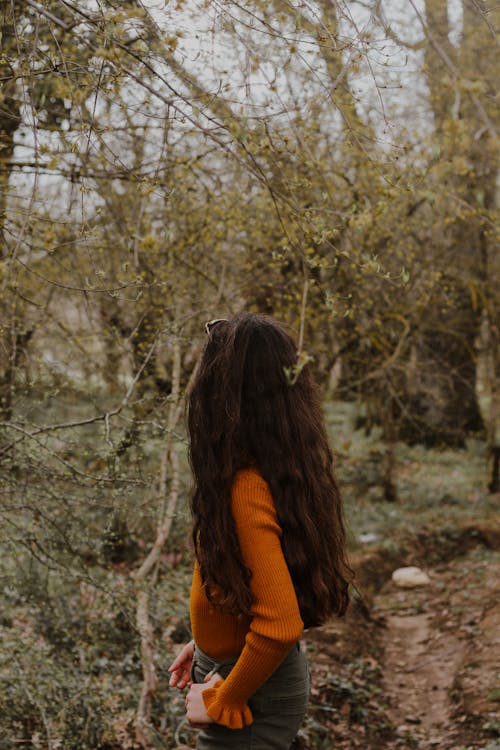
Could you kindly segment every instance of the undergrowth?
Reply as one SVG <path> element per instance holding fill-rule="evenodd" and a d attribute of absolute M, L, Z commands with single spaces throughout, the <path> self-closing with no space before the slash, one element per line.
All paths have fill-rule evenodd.
<path fill-rule="evenodd" d="M 27 475 L 22 498 L 5 492 L 5 507 L 15 507 L 1 541 L 4 552 L 0 560 L 0 746 L 6 750 L 23 747 L 57 750 L 121 750 L 138 747 L 132 727 L 142 679 L 139 641 L 135 621 L 135 592 L 130 573 L 151 547 L 154 532 L 146 510 L 156 478 L 152 468 L 159 464 L 161 441 L 157 433 L 135 455 L 142 481 L 109 488 L 104 484 L 83 488 L 58 479 L 56 474 L 32 472 L 32 484 Z M 460 525 L 474 517 L 491 518 L 495 510 L 495 499 L 486 494 L 484 445 L 472 440 L 465 450 L 426 451 L 420 447 L 397 446 L 396 482 L 400 501 L 391 504 L 381 498 L 381 468 L 384 446 L 376 430 L 369 436 L 354 428 L 354 407 L 349 404 L 328 405 L 326 414 L 344 498 L 352 554 L 364 556 L 366 550 L 379 549 L 379 575 L 384 558 L 396 559 L 409 536 L 421 544 L 434 533 L 434 549 L 451 555 L 459 552 Z M 169 543 L 157 567 L 156 582 L 151 599 L 158 686 L 153 702 L 152 715 L 157 747 L 167 749 L 193 745 L 194 734 L 184 721 L 183 695 L 169 690 L 167 670 L 178 643 L 189 637 L 188 600 L 191 571 L 188 502 L 190 480 L 184 454 L 181 496 Z M 362 727 L 369 746 L 377 747 L 391 731 L 384 721 L 374 663 L 349 650 L 333 671 L 326 670 L 316 680 L 309 714 L 296 744 L 302 748 L 331 748 L 333 734 L 348 733 L 350 726 Z M 82 445 L 88 466 L 98 461 L 104 439 L 87 431 Z M 110 526 L 110 513 L 120 507 L 125 513 L 125 524 Z M 37 536 L 38 522 L 46 514 L 49 519 Z M 124 535 L 124 545 L 115 543 L 118 531 Z M 67 452 L 80 450 L 78 445 L 67 445 Z"/>

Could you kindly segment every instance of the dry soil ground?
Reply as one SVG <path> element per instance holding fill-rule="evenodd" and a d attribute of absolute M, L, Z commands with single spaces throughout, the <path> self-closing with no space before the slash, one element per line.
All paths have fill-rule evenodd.
<path fill-rule="evenodd" d="M 432 580 L 429 585 L 409 590 L 397 589 L 386 573 L 386 581 L 366 606 L 357 605 L 342 625 L 334 623 L 310 634 L 308 647 L 313 657 L 313 681 L 312 712 L 299 743 L 308 748 L 335 748 L 447 750 L 500 750 L 500 553 L 479 544 L 461 556 L 424 567 Z"/>

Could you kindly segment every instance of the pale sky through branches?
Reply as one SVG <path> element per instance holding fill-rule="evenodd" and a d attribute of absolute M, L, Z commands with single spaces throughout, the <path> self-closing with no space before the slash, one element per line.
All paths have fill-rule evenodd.
<path fill-rule="evenodd" d="M 359 117 L 369 125 L 383 148 L 399 147 L 405 142 L 417 143 L 422 134 L 433 129 L 432 117 L 427 100 L 428 93 L 421 70 L 423 62 L 422 52 L 411 48 L 422 36 L 421 22 L 414 11 L 423 12 L 423 3 L 414 4 L 408 0 L 387 0 L 382 4 L 385 21 L 399 38 L 411 46 L 402 48 L 387 34 L 367 3 L 343 2 L 338 3 L 339 33 L 333 38 L 326 27 L 319 39 L 304 28 L 304 19 L 322 28 L 320 9 L 313 1 L 288 5 L 288 14 L 273 12 L 269 6 L 193 0 L 177 3 L 145 0 L 142 4 L 157 27 L 177 65 L 235 114 L 249 123 L 275 122 L 285 129 L 298 112 L 307 118 L 312 106 L 321 109 L 320 127 L 330 134 L 342 126 L 321 53 L 321 45 L 334 45 L 342 60 Z M 25 126 L 18 132 L 14 160 L 19 164 L 32 162 L 34 153 L 38 168 L 17 169 L 11 180 L 19 197 L 32 195 L 35 174 L 43 191 L 36 196 L 37 205 L 57 212 L 58 205 L 64 212 L 75 199 L 75 186 L 68 183 L 68 177 L 82 150 L 92 149 L 96 137 L 107 144 L 102 151 L 111 164 L 130 169 L 126 154 L 120 154 L 119 139 L 112 136 L 130 121 L 147 128 L 152 154 L 156 148 L 154 132 L 160 139 L 165 107 L 160 98 L 148 93 L 135 80 L 123 81 L 119 97 L 98 87 L 99 66 L 96 62 L 96 89 L 86 104 L 86 109 L 99 119 L 100 136 L 83 126 L 69 134 L 64 120 L 59 131 L 50 131 L 38 126 L 37 119 L 27 104 L 24 110 Z M 159 51 L 147 51 L 152 69 L 145 72 L 158 94 L 169 98 L 204 127 L 213 128 L 213 113 L 209 104 L 199 105 Z M 454 42 L 459 38 L 461 25 L 461 3 L 449 2 L 449 13 Z M 181 137 L 193 129 L 174 113 L 173 122 Z M 97 3 L 87 2 L 85 8 L 95 13 L 101 12 Z M 136 33 L 131 21 L 130 38 Z M 150 78 L 153 69 L 157 77 Z"/>

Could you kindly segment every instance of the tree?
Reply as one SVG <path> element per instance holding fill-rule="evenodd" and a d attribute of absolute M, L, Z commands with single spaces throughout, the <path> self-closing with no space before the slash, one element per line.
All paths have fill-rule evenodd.
<path fill-rule="evenodd" d="M 133 0 L 122 3 L 25 0 L 2 5 L 1 201 L 2 259 L 0 387 L 1 419 L 2 545 L 15 553 L 16 569 L 3 562 L 15 606 L 34 627 L 29 653 L 37 665 L 38 636 L 45 645 L 44 658 L 71 696 L 79 685 L 79 712 L 95 717 L 84 725 L 56 708 L 68 699 L 44 689 L 29 665 L 29 685 L 12 674 L 13 705 L 26 707 L 7 724 L 5 744 L 20 730 L 28 743 L 36 730 L 70 748 L 110 744 L 154 746 L 163 717 L 162 676 L 155 668 L 166 605 L 184 610 L 173 591 L 180 575 L 172 561 L 185 549 L 183 517 L 188 486 L 182 418 L 183 398 L 197 361 L 205 320 L 248 307 L 277 315 L 297 330 L 301 365 L 314 350 L 314 366 L 326 391 L 333 370 L 339 384 L 335 395 L 360 401 L 368 424 L 382 424 L 387 442 L 384 480 L 386 499 L 395 499 L 394 466 L 396 440 L 459 441 L 480 424 L 472 386 L 480 369 L 481 404 L 493 403 L 498 366 L 494 178 L 499 166 L 495 148 L 494 59 L 484 66 L 474 51 L 487 45 L 489 15 L 466 6 L 463 38 L 453 47 L 442 4 L 428 4 L 425 15 L 413 10 L 422 30 L 419 40 L 400 40 L 403 30 L 385 20 L 393 6 L 377 4 L 371 21 L 363 4 L 318 2 L 291 6 L 285 3 L 179 4 L 161 9 Z M 416 129 L 409 96 L 394 97 L 392 66 L 381 66 L 387 44 L 418 62 L 424 113 Z M 30 594 L 33 611 L 24 608 L 22 591 Z M 195 27 L 205 32 L 198 41 L 189 31 Z M 172 720 L 161 741 L 171 742 Z"/>

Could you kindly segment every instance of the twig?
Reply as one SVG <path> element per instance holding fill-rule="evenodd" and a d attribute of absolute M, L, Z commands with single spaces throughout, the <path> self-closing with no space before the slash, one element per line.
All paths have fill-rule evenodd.
<path fill-rule="evenodd" d="M 409 0 L 410 4 L 415 12 L 429 41 L 437 53 L 456 81 L 460 81 L 460 72 L 454 64 L 442 46 L 438 42 L 413 0 Z M 498 135 L 495 126 L 488 115 L 484 107 L 476 95 L 471 90 L 466 91 L 476 108 L 480 118 L 492 138 L 497 139 Z"/>
<path fill-rule="evenodd" d="M 24 670 L 16 654 L 14 652 L 13 657 L 18 666 L 20 679 L 24 691 L 30 702 L 39 710 L 46 735 L 47 743 L 47 749 L 52 750 L 53 745 L 49 721 L 48 720 L 43 706 L 31 693 L 23 676 Z"/>
<path fill-rule="evenodd" d="M 440 652 L 440 653 L 421 662 L 415 666 L 411 668 L 405 670 L 405 673 L 410 674 L 419 670 L 431 663 L 442 658 L 450 655 L 456 652 L 454 649 L 449 649 L 451 650 Z"/>
<path fill-rule="evenodd" d="M 0 421 L 0 427 L 10 428 L 21 433 L 26 437 L 33 440 L 48 450 L 43 444 L 36 440 L 36 436 L 45 433 L 63 429 L 69 429 L 99 422 L 104 420 L 107 431 L 109 428 L 109 422 L 110 418 L 116 416 L 126 407 L 131 396 L 158 343 L 159 333 L 155 338 L 142 363 L 120 403 L 113 409 L 100 415 L 77 421 L 60 423 L 39 428 L 30 432 L 21 426 L 13 422 Z M 21 438 L 13 441 L 0 449 L 0 456 L 5 453 L 23 439 Z"/>
<path fill-rule="evenodd" d="M 298 344 L 298 352 L 300 353 L 303 348 L 304 336 L 305 322 L 307 301 L 309 285 L 309 281 L 307 269 L 305 262 L 303 262 L 303 268 L 304 280 L 301 304 L 300 319 L 300 324 Z"/>
<path fill-rule="evenodd" d="M 141 638 L 141 659 L 143 678 L 140 698 L 135 721 L 136 738 L 145 749 L 151 747 L 150 734 L 150 719 L 152 698 L 157 688 L 158 682 L 154 661 L 154 633 L 149 614 L 149 592 L 146 582 L 148 576 L 157 564 L 165 544 L 169 536 L 179 497 L 180 485 L 179 458 L 173 442 L 173 432 L 181 413 L 179 409 L 181 369 L 181 351 L 180 340 L 178 335 L 174 342 L 174 350 L 172 368 L 172 397 L 168 420 L 167 444 L 162 458 L 159 481 L 160 515 L 156 538 L 151 550 L 139 568 L 132 576 L 140 587 L 137 595 L 136 622 Z M 167 475 L 167 467 L 169 460 L 172 468 L 172 476 L 168 503 L 166 503 Z"/>

